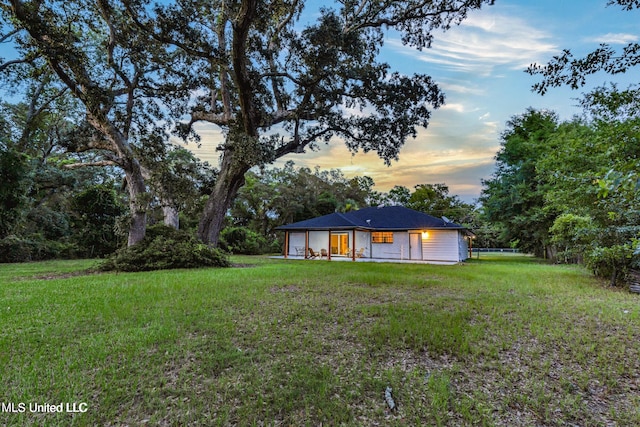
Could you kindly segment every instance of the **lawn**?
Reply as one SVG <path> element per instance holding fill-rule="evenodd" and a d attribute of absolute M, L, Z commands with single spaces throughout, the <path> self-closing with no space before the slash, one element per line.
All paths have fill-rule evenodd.
<path fill-rule="evenodd" d="M 311 425 L 490 425 L 513 426 L 548 425 L 640 425 L 640 296 L 609 288 L 578 267 L 547 265 L 525 256 L 485 256 L 457 266 L 272 260 L 260 257 L 235 257 L 238 267 L 227 269 L 178 270 L 128 274 L 76 274 L 91 266 L 91 261 L 0 265 L 0 425 Z M 391 411 L 384 392 L 390 388 L 395 409 Z M 53 413 L 62 402 L 65 413 Z"/>

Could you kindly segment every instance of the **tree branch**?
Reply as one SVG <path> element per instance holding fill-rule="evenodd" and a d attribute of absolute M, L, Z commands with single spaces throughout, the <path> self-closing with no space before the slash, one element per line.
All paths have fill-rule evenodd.
<path fill-rule="evenodd" d="M 124 1 L 125 9 L 135 25 L 149 35 L 154 39 L 159 42 L 175 46 L 177 47 L 186 53 L 192 56 L 204 59 L 210 59 L 216 55 L 212 55 L 211 50 L 199 50 L 192 47 L 185 43 L 184 43 L 160 33 L 155 32 L 152 26 L 142 22 L 135 11 L 131 7 L 130 3 L 128 1 Z"/>
<path fill-rule="evenodd" d="M 13 36 L 20 32 L 22 30 L 19 28 L 17 28 L 0 37 L 0 43 L 4 43 L 5 42 Z"/>
<path fill-rule="evenodd" d="M 602 71 L 612 75 L 626 72 L 630 68 L 640 65 L 640 43 L 629 43 L 623 50 L 620 55 L 616 55 L 614 50 L 610 45 L 603 44 L 583 58 L 575 58 L 569 49 L 565 49 L 561 55 L 554 56 L 546 65 L 533 64 L 528 67 L 526 72 L 531 75 L 542 75 L 542 81 L 533 85 L 533 90 L 543 96 L 550 87 L 559 87 L 565 85 L 577 89 L 585 85 L 587 76 Z"/>
<path fill-rule="evenodd" d="M 233 23 L 232 52 L 232 61 L 239 99 L 239 103 L 242 114 L 243 124 L 244 130 L 249 137 L 257 137 L 257 130 L 258 126 L 253 97 L 253 82 L 249 73 L 248 65 L 249 59 L 247 56 L 248 38 L 251 27 L 257 8 L 257 0 L 243 0 L 236 18 Z"/>
<path fill-rule="evenodd" d="M 299 2 L 300 1 L 296 0 L 291 6 L 289 13 L 285 17 L 274 29 L 269 41 L 266 53 L 266 57 L 271 73 L 270 73 L 272 89 L 276 104 L 277 114 L 278 114 L 286 109 L 285 100 L 280 89 L 279 83 L 277 78 L 279 74 L 286 74 L 284 73 L 278 73 L 274 58 L 276 54 L 277 46 L 276 42 L 280 34 L 289 22 L 294 18 Z"/>
<path fill-rule="evenodd" d="M 87 167 L 93 167 L 116 166 L 120 166 L 115 161 L 109 160 L 101 160 L 103 161 L 98 161 L 85 163 L 85 162 L 62 165 L 64 169 L 77 169 Z"/>
<path fill-rule="evenodd" d="M 450 20 L 444 19 L 440 23 L 444 28 L 448 28 L 451 21 L 456 17 L 460 19 L 465 16 L 462 14 L 469 9 L 474 7 L 479 8 L 481 3 L 485 0 L 468 0 L 456 5 L 455 2 L 443 2 L 434 4 L 434 0 L 424 0 L 414 5 L 405 1 L 406 7 L 399 6 L 395 9 L 401 11 L 400 13 L 386 17 L 381 15 L 391 7 L 391 2 L 377 2 L 373 3 L 365 0 L 359 5 L 358 10 L 354 14 L 351 23 L 346 22 L 343 31 L 345 33 L 356 31 L 366 28 L 378 28 L 383 26 L 394 27 L 406 22 L 413 21 L 421 21 L 449 15 L 453 18 Z M 488 0 L 487 3 L 491 6 L 495 1 Z M 440 6 L 445 6 L 439 9 L 434 9 Z M 369 8 L 364 7 L 369 3 Z"/>
<path fill-rule="evenodd" d="M 210 112 L 202 111 L 192 111 L 191 116 L 190 125 L 198 121 L 203 121 L 221 126 L 228 126 L 231 124 L 233 117 L 228 117 L 227 113 L 220 113 L 218 114 Z"/>
<path fill-rule="evenodd" d="M 11 66 L 18 64 L 29 63 L 33 60 L 29 59 L 24 58 L 26 59 L 21 59 L 11 60 L 0 64 L 0 73 Z"/>
<path fill-rule="evenodd" d="M 226 63 L 221 62 L 217 64 L 210 60 L 211 67 L 219 66 L 220 90 L 223 108 L 223 119 L 228 123 L 233 119 L 233 112 L 231 104 L 231 100 L 229 76 L 229 72 Z M 223 10 L 218 20 L 218 25 L 216 30 L 216 34 L 218 38 L 218 46 L 226 46 L 226 34 L 225 30 L 227 21 L 227 14 L 224 1 L 223 1 Z M 211 101 L 215 104 L 216 100 L 214 99 Z"/>
<path fill-rule="evenodd" d="M 284 145 L 277 148 L 275 152 L 274 158 L 277 159 L 282 157 L 288 154 L 295 153 L 301 153 L 304 151 L 305 147 L 322 137 L 335 131 L 335 129 L 327 127 L 317 132 L 312 134 L 306 138 L 302 140 L 299 139 L 298 129 L 294 132 L 294 136 L 289 142 Z"/>
<path fill-rule="evenodd" d="M 132 83 L 128 77 L 116 63 L 114 60 L 114 50 L 117 44 L 116 33 L 111 19 L 112 13 L 110 5 L 103 0 L 98 0 L 97 4 L 103 19 L 107 25 L 109 32 L 109 38 L 107 44 L 107 62 L 128 88 L 132 88 Z"/>

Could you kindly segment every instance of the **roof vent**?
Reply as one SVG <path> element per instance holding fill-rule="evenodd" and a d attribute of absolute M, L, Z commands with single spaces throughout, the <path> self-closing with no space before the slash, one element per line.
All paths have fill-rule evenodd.
<path fill-rule="evenodd" d="M 452 223 L 452 221 L 445 216 L 443 216 L 441 217 L 444 222 L 447 223 Z"/>

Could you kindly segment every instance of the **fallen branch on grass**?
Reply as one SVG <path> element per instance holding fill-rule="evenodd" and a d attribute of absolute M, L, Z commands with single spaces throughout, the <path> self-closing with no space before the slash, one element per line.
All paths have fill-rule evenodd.
<path fill-rule="evenodd" d="M 394 411 L 397 407 L 395 402 L 392 396 L 392 389 L 391 387 L 387 387 L 385 391 L 385 399 L 391 411 Z"/>

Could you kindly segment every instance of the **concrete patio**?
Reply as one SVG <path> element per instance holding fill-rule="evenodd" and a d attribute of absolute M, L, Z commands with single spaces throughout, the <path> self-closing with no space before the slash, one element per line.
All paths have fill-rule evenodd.
<path fill-rule="evenodd" d="M 321 258 L 319 257 L 310 259 L 302 256 L 294 256 L 290 255 L 286 258 L 282 255 L 278 256 L 271 256 L 272 259 L 283 259 L 299 261 L 306 261 L 345 262 L 363 262 L 386 263 L 395 263 L 418 264 L 445 265 L 452 265 L 459 264 L 459 262 L 449 261 L 435 261 L 421 260 L 399 259 L 371 258 L 362 257 L 360 258 L 356 258 L 355 261 L 350 257 L 337 256 L 333 255 L 329 261 L 327 258 Z"/>

